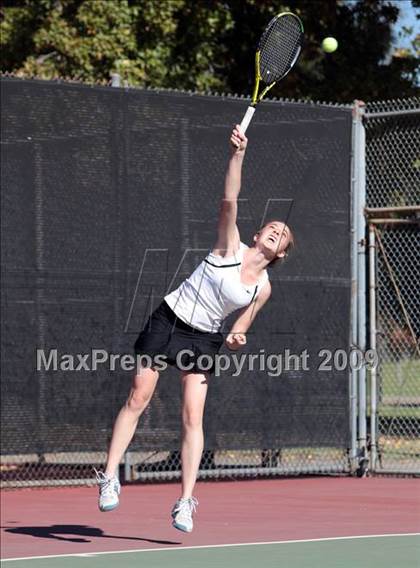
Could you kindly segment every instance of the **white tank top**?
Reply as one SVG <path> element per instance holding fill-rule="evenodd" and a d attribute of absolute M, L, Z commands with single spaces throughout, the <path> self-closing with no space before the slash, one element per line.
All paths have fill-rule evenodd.
<path fill-rule="evenodd" d="M 266 268 L 262 277 L 256 285 L 244 285 L 240 279 L 240 272 L 244 251 L 249 247 L 241 241 L 239 250 L 234 256 L 224 257 L 209 253 L 188 278 L 182 282 L 179 287 L 163 298 L 179 318 L 190 326 L 206 332 L 217 333 L 224 319 L 233 312 L 250 304 L 258 295 L 261 289 L 269 278 Z"/>

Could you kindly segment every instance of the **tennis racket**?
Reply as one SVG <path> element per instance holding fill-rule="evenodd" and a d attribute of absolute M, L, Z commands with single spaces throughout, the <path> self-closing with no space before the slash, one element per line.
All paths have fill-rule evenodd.
<path fill-rule="evenodd" d="M 251 104 L 246 111 L 240 126 L 243 133 L 247 130 L 255 111 L 256 106 L 271 88 L 288 73 L 296 62 L 300 53 L 303 39 L 303 26 L 299 17 L 289 11 L 279 14 L 272 19 L 261 36 L 255 57 L 255 81 Z M 266 85 L 259 95 L 260 82 Z"/>

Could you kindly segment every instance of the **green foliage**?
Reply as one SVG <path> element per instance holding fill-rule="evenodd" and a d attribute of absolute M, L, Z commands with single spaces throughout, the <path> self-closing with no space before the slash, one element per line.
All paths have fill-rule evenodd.
<path fill-rule="evenodd" d="M 276 88 L 272 95 L 349 102 L 356 98 L 366 100 L 414 95 L 418 84 L 416 52 L 419 39 L 413 38 L 412 49 L 390 51 L 393 38 L 393 26 L 399 14 L 398 6 L 387 1 L 371 0 L 348 1 L 275 0 L 122 0 L 5 0 L 1 9 L 1 25 L 2 69 L 23 77 L 35 75 L 42 78 L 71 77 L 88 82 L 108 82 L 112 72 L 118 72 L 130 85 L 250 94 L 253 80 L 253 57 L 259 36 L 270 18 L 278 12 L 290 9 L 302 17 L 305 28 L 305 43 L 302 55 L 295 69 Z M 339 40 L 339 49 L 333 54 L 324 54 L 320 46 L 322 38 L 332 35 Z"/>

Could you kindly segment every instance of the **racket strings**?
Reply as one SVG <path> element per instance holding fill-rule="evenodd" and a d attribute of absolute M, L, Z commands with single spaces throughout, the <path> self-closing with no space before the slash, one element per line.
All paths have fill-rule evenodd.
<path fill-rule="evenodd" d="M 261 79 L 266 83 L 270 83 L 278 80 L 285 75 L 295 61 L 300 49 L 303 34 L 299 20 L 295 16 L 285 16 L 275 19 L 272 25 L 268 27 L 260 42 L 260 69 Z"/>

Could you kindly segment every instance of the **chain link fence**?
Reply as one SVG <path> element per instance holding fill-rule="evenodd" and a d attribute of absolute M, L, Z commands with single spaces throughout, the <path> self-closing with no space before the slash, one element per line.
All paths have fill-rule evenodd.
<path fill-rule="evenodd" d="M 367 213 L 372 249 L 372 259 L 369 277 L 372 290 L 370 326 L 371 343 L 376 344 L 379 364 L 370 386 L 375 391 L 370 393 L 375 403 L 371 408 L 372 468 L 376 473 L 420 473 L 420 308 L 419 304 L 420 276 L 420 126 L 419 99 L 411 99 L 404 101 L 390 101 L 368 105 L 365 122 L 366 132 L 366 169 Z"/>
<path fill-rule="evenodd" d="M 378 404 L 370 406 L 372 467 L 375 472 L 411 473 L 420 471 L 419 456 L 420 393 L 419 322 L 418 292 L 420 285 L 418 253 L 419 248 L 419 149 L 418 98 L 402 101 L 389 101 L 367 105 L 365 117 L 366 141 L 366 211 L 375 241 L 375 289 L 376 325 L 371 329 L 379 356 L 376 382 L 368 375 L 369 382 L 375 389 L 369 393 Z M 349 459 L 349 448 L 342 444 L 314 444 L 265 447 L 257 444 L 251 449 L 235 449 L 229 439 L 220 439 L 219 449 L 205 449 L 200 466 L 199 478 L 225 478 L 232 479 L 261 476 L 311 474 L 346 474 L 355 470 Z M 91 435 L 76 421 L 67 424 L 63 405 L 63 421 L 57 428 L 57 438 L 65 429 L 68 448 L 61 451 L 46 451 L 28 437 L 26 450 L 1 454 L 2 487 L 77 484 L 92 484 L 92 467 L 103 468 L 106 458 L 106 449 L 112 430 L 105 426 L 99 433 L 101 443 L 96 443 L 91 451 L 72 451 L 71 445 Z M 132 443 L 120 466 L 120 477 L 125 480 L 162 481 L 179 478 L 181 474 L 179 449 L 143 450 L 141 436 Z M 319 185 L 326 191 L 325 198 L 331 204 L 337 197 L 332 177 L 326 174 L 326 165 L 318 153 L 321 137 L 329 145 L 329 136 L 324 135 L 324 125 L 319 127 L 317 148 L 308 143 L 304 124 L 302 154 L 305 158 L 315 151 L 314 157 L 321 162 Z M 26 405 L 37 405 L 39 400 L 32 368 L 20 371 L 28 373 Z M 284 123 L 299 126 L 299 118 L 310 114 L 316 105 L 300 103 L 293 107 L 293 120 Z M 159 437 L 159 430 L 149 407 L 142 418 L 143 428 Z M 35 321 L 17 290 L 13 310 L 20 309 L 23 321 Z M 20 414 L 13 410 L 16 420 L 7 427 L 15 430 L 18 439 L 25 419 L 25 407 L 18 404 Z M 9 382 L 2 398 L 12 401 L 21 397 L 19 383 Z M 122 380 L 112 386 L 113 405 L 117 398 L 121 403 L 126 392 L 126 383 Z M 185 181 L 186 172 L 196 171 L 188 166 L 190 157 L 188 152 L 181 163 L 181 178 Z M 16 180 L 14 172 L 20 171 L 18 161 L 8 164 L 13 174 L 9 179 Z M 72 337 L 82 333 L 75 320 L 73 329 L 68 328 Z M 194 245 L 199 242 L 193 226 L 188 234 Z M 339 170 L 339 161 L 329 155 L 329 162 Z M 28 277 L 23 271 L 20 275 L 23 291 Z M 19 196 L 20 186 L 18 181 L 13 181 L 15 194 Z M 42 416 L 45 433 L 52 428 Z M 279 101 L 266 104 L 282 107 L 286 103 Z M 337 155 L 342 155 L 344 149 L 337 144 Z M 43 393 L 44 398 L 55 393 L 49 390 Z M 27 181 L 23 172 L 20 179 L 23 185 Z M 330 269 L 337 255 L 331 255 Z M 34 440 L 39 433 L 33 425 Z M 307 392 L 302 394 L 303 400 L 312 394 Z M 68 396 L 62 404 L 72 404 Z M 219 123 L 224 125 L 227 121 L 223 116 Z M 97 337 L 110 342 L 109 336 Z M 23 144 L 19 152 L 28 152 Z M 190 223 L 198 223 L 196 214 Z M 289 284 L 294 285 L 293 277 L 289 276 Z M 292 161 L 282 148 L 286 160 Z M 31 424 L 25 424 L 26 431 L 31 429 Z M 264 120 L 264 107 L 259 114 Z M 238 392 L 237 405 L 242 401 Z M 303 187 L 309 181 L 301 179 Z M 126 175 L 122 169 L 117 175 Z M 331 329 L 331 337 L 337 333 Z"/>
<path fill-rule="evenodd" d="M 348 452 L 342 448 L 284 448 L 272 450 L 205 451 L 200 465 L 198 479 L 247 479 L 261 477 L 311 475 L 331 475 L 344 474 L 350 470 Z M 49 454 L 6 455 L 2 456 L 1 475 L 2 487 L 24 487 L 82 485 L 94 485 L 93 467 L 100 469 L 105 467 L 106 459 L 106 452 L 76 453 L 64 452 Z M 126 481 L 144 481 L 163 482 L 180 479 L 181 473 L 180 452 L 142 452 L 130 451 L 125 455 L 118 472 L 120 479 Z"/>
<path fill-rule="evenodd" d="M 99 370 L 35 370 L 35 350 L 58 347 L 59 353 L 84 354 L 92 347 L 123 354 L 131 352 L 151 289 L 157 291 L 176 274 L 183 280 L 197 264 L 188 257 L 177 273 L 177 263 L 185 251 L 204 251 L 213 240 L 217 213 L 213 197 L 224 177 L 227 154 L 226 125 L 242 113 L 246 102 L 235 97 L 208 96 L 6 79 L 2 87 L 4 101 L 2 214 L 3 258 L 2 378 L 3 438 L 1 465 L 2 485 L 6 487 L 94 483 L 93 468 L 103 469 L 114 420 L 130 389 L 132 372 Z M 264 214 L 284 217 L 292 199 L 295 203 L 291 221 L 300 241 L 292 260 L 271 275 L 273 290 L 271 306 L 260 314 L 242 353 L 276 355 L 288 349 L 297 354 L 307 348 L 313 358 L 310 372 L 284 369 L 280 376 L 271 376 L 263 369 L 244 369 L 236 376 L 227 372 L 211 382 L 205 417 L 206 446 L 198 475 L 200 479 L 309 474 L 349 473 L 349 388 L 346 368 L 319 370 L 321 349 L 346 352 L 349 346 L 350 264 L 351 107 L 298 102 L 266 101 L 253 124 L 253 158 L 247 162 L 246 187 L 238 221 L 245 242 L 250 242 Z M 142 416 L 136 434 L 120 466 L 121 479 L 163 481 L 180 478 L 180 374 L 169 368 L 161 376 L 151 404 Z M 160 257 L 145 266 L 139 295 L 134 297 L 144 250 L 169 250 L 169 262 Z M 126 320 L 135 299 L 132 319 Z M 291 173 L 279 180 L 279 171 Z"/>
<path fill-rule="evenodd" d="M 420 471 L 420 355 L 418 341 L 420 326 L 418 290 L 420 289 L 420 278 L 418 254 L 420 247 L 419 231 L 417 226 L 408 224 L 402 226 L 375 225 L 375 239 L 377 255 L 376 341 L 379 360 L 377 390 L 377 459 L 376 470 L 403 472 Z"/>
<path fill-rule="evenodd" d="M 420 99 L 410 99 L 406 101 L 395 101 L 393 105 L 389 102 L 385 105 L 376 104 L 367 106 L 367 119 L 365 125 L 367 130 L 366 149 L 366 204 L 368 208 L 382 208 L 412 206 L 419 205 L 420 201 L 419 193 L 420 173 L 419 134 L 419 114 L 417 109 L 420 105 Z"/>

